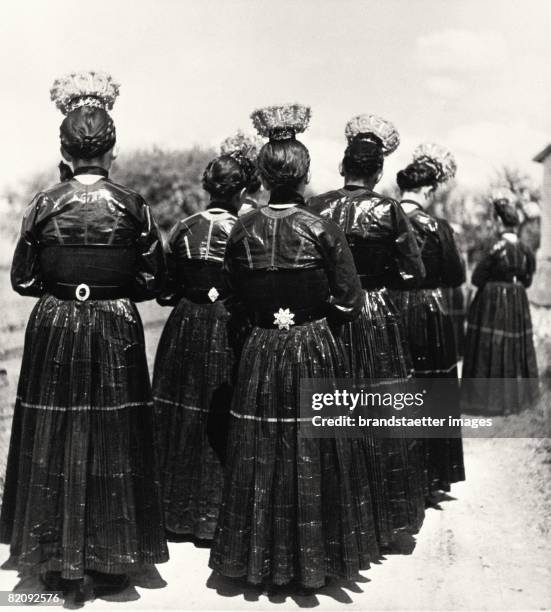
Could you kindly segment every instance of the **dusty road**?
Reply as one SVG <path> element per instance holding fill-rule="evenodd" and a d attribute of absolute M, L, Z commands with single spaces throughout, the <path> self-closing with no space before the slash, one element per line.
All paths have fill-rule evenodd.
<path fill-rule="evenodd" d="M 551 610 L 551 450 L 549 441 L 524 439 L 465 439 L 467 481 L 454 486 L 451 499 L 442 502 L 440 508 L 428 510 L 424 526 L 415 541 L 402 541 L 402 554 L 393 554 L 364 573 L 356 583 L 331 584 L 315 596 L 305 597 L 286 592 L 268 594 L 212 577 L 207 565 L 209 551 L 184 542 L 170 545 L 171 561 L 146 575 L 135 577 L 133 586 L 116 598 L 88 603 L 87 607 L 94 609 L 110 609 L 251 610 L 318 606 L 330 610 Z M 2 363 L 8 370 L 8 385 L 0 388 L 0 456 L 5 452 L 12 404 L 18 371 L 18 359 Z M 20 582 L 15 571 L 0 571 L 0 591 L 11 590 Z M 157 328 L 147 330 L 148 352 L 151 360 L 159 332 Z M 18 589 L 35 591 L 41 588 L 36 582 L 19 583 Z M 8 546 L 0 546 L 0 564 L 8 558 Z"/>

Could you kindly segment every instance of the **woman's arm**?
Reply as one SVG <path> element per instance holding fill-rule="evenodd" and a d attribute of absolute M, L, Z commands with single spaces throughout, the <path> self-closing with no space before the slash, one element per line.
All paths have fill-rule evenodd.
<path fill-rule="evenodd" d="M 132 300 L 138 302 L 156 298 L 161 294 L 166 280 L 166 267 L 161 237 L 156 223 L 152 216 L 148 205 L 142 200 L 142 218 L 140 232 L 136 244 L 138 250 L 137 257 L 136 270 Z"/>
<path fill-rule="evenodd" d="M 39 210 L 45 198 L 44 194 L 38 194 L 26 210 L 23 217 L 21 230 L 15 250 L 11 268 L 11 281 L 13 289 L 21 295 L 38 297 L 42 295 L 45 290 L 40 268 L 38 232 L 36 225 Z"/>
<path fill-rule="evenodd" d="M 319 242 L 324 261 L 324 265 L 328 279 L 331 294 L 329 299 L 330 315 L 339 321 L 347 321 L 355 319 L 359 314 L 364 303 L 363 291 L 358 277 L 353 258 L 344 233 L 336 224 L 329 220 L 320 220 L 323 229 L 318 235 Z"/>
<path fill-rule="evenodd" d="M 492 253 L 490 252 L 485 254 L 475 267 L 472 274 L 471 279 L 471 283 L 475 286 L 479 288 L 483 287 L 491 278 L 491 273 L 493 266 L 493 260 Z"/>
<path fill-rule="evenodd" d="M 526 269 L 521 279 L 522 282 L 526 288 L 530 287 L 532 282 L 536 267 L 536 262 L 535 257 L 533 252 L 530 248 L 525 245 L 523 245 L 526 257 Z"/>
<path fill-rule="evenodd" d="M 179 246 L 183 236 L 184 230 L 181 222 L 178 222 L 171 230 L 167 238 L 164 251 L 167 269 L 166 278 L 162 291 L 157 300 L 161 306 L 174 306 L 180 298 L 177 280 L 177 261 L 179 250 Z"/>
<path fill-rule="evenodd" d="M 395 261 L 398 274 L 405 288 L 411 288 L 417 286 L 422 281 L 426 274 L 425 268 L 421 256 L 421 250 L 411 223 L 409 219 L 398 202 L 391 201 L 391 212 L 394 231 Z"/>
<path fill-rule="evenodd" d="M 453 231 L 450 225 L 444 220 L 438 220 L 438 228 L 441 248 L 442 264 L 442 281 L 445 287 L 458 287 L 466 281 L 465 267 L 456 244 Z"/>

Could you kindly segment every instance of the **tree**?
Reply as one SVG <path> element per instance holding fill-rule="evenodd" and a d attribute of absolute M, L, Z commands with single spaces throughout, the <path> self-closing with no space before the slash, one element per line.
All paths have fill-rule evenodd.
<path fill-rule="evenodd" d="M 188 150 L 164 150 L 157 148 L 129 152 L 116 160 L 111 174 L 114 180 L 133 189 L 142 195 L 152 208 L 154 215 L 162 230 L 168 231 L 178 219 L 204 209 L 208 201 L 208 196 L 202 189 L 202 175 L 207 164 L 216 154 L 214 150 L 195 147 Z"/>

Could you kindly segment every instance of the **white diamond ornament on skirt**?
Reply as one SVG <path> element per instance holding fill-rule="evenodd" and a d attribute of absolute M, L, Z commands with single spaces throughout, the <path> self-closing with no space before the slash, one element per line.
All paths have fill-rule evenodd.
<path fill-rule="evenodd" d="M 287 307 L 286 309 L 280 308 L 278 312 L 274 313 L 274 324 L 281 330 L 289 330 L 291 325 L 295 325 L 294 318 L 295 315 Z"/>
<path fill-rule="evenodd" d="M 208 292 L 207 294 L 211 302 L 215 302 L 218 298 L 219 297 L 219 293 L 215 287 L 213 286 Z"/>

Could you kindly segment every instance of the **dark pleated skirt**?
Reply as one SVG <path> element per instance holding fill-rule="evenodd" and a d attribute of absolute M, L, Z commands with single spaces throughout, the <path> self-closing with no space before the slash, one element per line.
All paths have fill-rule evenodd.
<path fill-rule="evenodd" d="M 163 499 L 166 527 L 170 532 L 189 535 L 202 539 L 212 539 L 216 526 L 223 485 L 223 471 L 218 457 L 209 440 L 207 429 L 209 418 L 218 417 L 217 428 L 224 430 L 231 398 L 231 378 L 234 359 L 228 336 L 229 314 L 222 302 L 197 305 L 184 297 L 173 310 L 166 323 L 157 350 L 153 382 L 158 446 L 161 464 Z"/>
<path fill-rule="evenodd" d="M 478 291 L 469 309 L 468 324 L 463 370 L 464 384 L 462 390 L 463 409 L 493 416 L 515 413 L 532 406 L 538 397 L 538 372 L 529 304 L 524 286 L 518 283 L 490 282 Z M 478 382 L 470 379 L 492 379 Z"/>
<path fill-rule="evenodd" d="M 458 360 L 462 358 L 464 351 L 465 335 L 466 313 L 466 302 L 463 287 L 450 287 L 441 289 L 447 314 L 451 319 L 453 327 L 457 358 Z"/>
<path fill-rule="evenodd" d="M 309 439 L 298 435 L 299 401 L 299 380 L 304 377 L 334 378 L 347 376 L 346 358 L 325 320 L 294 326 L 288 331 L 254 327 L 244 347 L 232 406 L 226 479 L 218 526 L 211 553 L 210 566 L 225 576 L 244 579 L 255 584 L 265 583 L 277 585 L 295 582 L 311 588 L 324 586 L 326 578 L 333 576 L 352 579 L 379 556 L 364 445 L 362 439 Z"/>
<path fill-rule="evenodd" d="M 82 578 L 86 569 L 108 573 L 124 573 L 139 565 L 167 561 L 168 555 L 162 521 L 159 484 L 153 440 L 153 410 L 142 325 L 136 307 L 128 300 L 76 302 L 59 300 L 47 294 L 38 301 L 28 323 L 13 422 L 0 524 L 0 541 L 10 544 L 11 560 L 23 575 L 58 570 L 67 579 Z"/>
<path fill-rule="evenodd" d="M 445 378 L 458 379 L 454 331 L 452 321 L 446 310 L 441 289 L 420 289 L 408 291 L 392 291 L 392 298 L 401 315 L 402 322 L 413 360 L 414 373 L 415 377 L 432 379 Z M 429 491 L 440 490 L 449 491 L 451 484 L 465 479 L 462 438 L 433 438 L 425 440 L 427 483 Z M 460 416 L 459 389 L 455 400 L 448 405 L 445 411 L 455 418 Z"/>
<path fill-rule="evenodd" d="M 420 441 L 403 439 L 374 439 L 368 428 L 367 435 L 368 463 L 379 541 L 383 547 L 391 543 L 395 531 L 400 530 L 416 533 L 423 523 L 425 503 L 425 467 L 423 457 L 423 446 Z M 377 380 L 380 385 L 390 381 L 396 383 L 407 380 L 411 373 L 411 360 L 398 312 L 385 289 L 376 291 L 366 291 L 364 306 L 359 317 L 344 327 L 342 337 L 351 365 L 352 378 Z"/>

